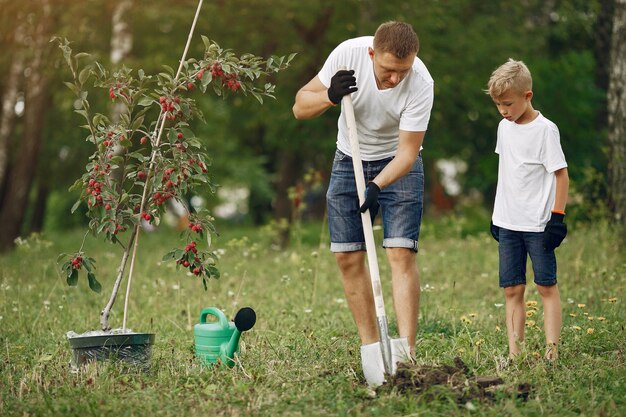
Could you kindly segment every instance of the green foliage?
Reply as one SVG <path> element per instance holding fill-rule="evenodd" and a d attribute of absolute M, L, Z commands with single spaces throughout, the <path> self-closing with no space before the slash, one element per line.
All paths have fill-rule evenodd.
<path fill-rule="evenodd" d="M 494 401 L 455 405 L 451 391 L 441 385 L 424 394 L 404 393 L 390 388 L 375 395 L 366 388 L 360 368 L 359 340 L 324 232 L 316 239 L 311 236 L 326 228 L 319 224 L 303 225 L 302 247 L 281 251 L 271 246 L 271 236 L 259 229 L 228 228 L 213 242 L 222 266 L 222 279 L 213 282 L 210 297 L 199 291 L 194 278 L 176 273 L 174 263 L 138 263 L 134 298 L 138 313 L 130 314 L 130 327 L 157 333 L 149 373 L 105 363 L 87 366 L 73 374 L 68 367 L 71 351 L 64 335 L 69 329 L 84 328 L 97 319 L 103 296 L 65 286 L 65 277 L 57 273 L 53 259 L 57 252 L 69 252 L 83 234 L 71 231 L 23 239 L 14 253 L 0 257 L 0 324 L 4 356 L 0 366 L 0 403 L 3 415 L 73 416 L 116 415 L 204 416 L 208 415 L 295 416 L 323 415 L 370 416 L 410 415 L 553 416 L 622 416 L 626 403 L 622 393 L 626 390 L 623 328 L 626 261 L 614 231 L 604 223 L 573 229 L 557 252 L 564 318 L 559 363 L 551 367 L 535 356 L 542 355 L 544 347 L 541 298 L 532 284 L 527 287 L 527 312 L 535 311 L 528 324 L 523 355 L 507 365 L 503 296 L 497 285 L 497 246 L 487 232 L 457 236 L 458 226 L 450 218 L 425 223 L 440 234 L 426 233 L 420 241 L 419 263 L 422 291 L 417 349 L 419 364 L 449 364 L 458 355 L 476 375 L 501 377 L 505 383 Z M 255 328 L 243 334 L 239 363 L 233 368 L 205 368 L 194 360 L 193 328 L 203 307 L 218 306 L 231 319 L 239 308 L 251 305 L 259 317 Z M 178 233 L 163 228 L 144 236 L 140 256 L 166 251 Z M 115 267 L 106 242 L 90 241 L 102 277 L 112 277 Z M 396 333 L 390 293 L 390 273 L 381 250 L 379 258 L 392 335 Z M 523 381 L 533 385 L 528 401 L 518 400 L 511 392 Z"/>
<path fill-rule="evenodd" d="M 85 203 L 89 219 L 89 230 L 95 235 L 102 235 L 112 243 L 119 243 L 124 250 L 110 301 L 102 315 L 101 326 L 107 331 L 109 309 L 115 300 L 132 245 L 136 244 L 142 221 L 158 226 L 168 201 L 176 201 L 184 207 L 183 201 L 189 193 L 200 187 L 214 188 L 208 173 L 209 157 L 203 145 L 191 129 L 189 121 L 204 118 L 190 94 L 196 87 L 204 93 L 209 89 L 217 96 L 225 97 L 236 92 L 253 95 L 262 105 L 264 96 L 273 98 L 274 86 L 270 81 L 260 85 L 267 77 L 287 68 L 295 55 L 264 59 L 251 54 L 235 55 L 231 49 L 224 49 L 203 36 L 204 53 L 201 59 L 189 58 L 182 62 L 177 72 L 166 65 L 155 75 L 147 75 L 143 69 L 133 70 L 125 66 L 111 71 L 87 53 L 74 54 L 67 39 L 54 38 L 72 75 L 72 81 L 64 84 L 76 95 L 75 112 L 83 118 L 88 135 L 84 140 L 94 145 L 95 151 L 89 158 L 82 175 L 69 189 L 80 193 L 79 199 L 71 208 L 72 214 Z M 201 277 L 206 291 L 207 279 L 220 277 L 213 252 L 197 249 L 197 243 L 188 233 L 184 236 L 187 244 L 184 251 L 175 249 L 166 255 L 165 260 L 175 260 L 195 275 Z M 77 286 L 79 269 L 85 267 L 90 288 L 98 293 L 102 288 L 94 273 L 93 259 L 83 255 L 84 238 L 80 248 L 72 257 L 61 255 L 58 262 L 71 258 L 60 265 L 69 286 Z M 117 111 L 112 117 L 95 111 L 89 101 L 90 86 L 108 91 L 109 98 L 116 103 Z M 205 233 L 215 233 L 211 215 L 204 211 L 199 211 L 191 215 L 191 230 L 203 237 Z M 128 229 L 132 230 L 125 246 L 118 238 Z M 131 266 L 136 258 L 133 250 Z"/>

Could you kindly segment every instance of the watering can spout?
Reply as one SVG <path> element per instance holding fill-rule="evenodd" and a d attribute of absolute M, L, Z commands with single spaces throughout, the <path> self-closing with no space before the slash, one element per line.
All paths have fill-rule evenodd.
<path fill-rule="evenodd" d="M 256 322 L 256 313 L 251 307 L 244 307 L 237 312 L 234 321 L 236 328 L 233 333 L 224 353 L 226 361 L 234 361 L 234 353 L 238 350 L 241 333 L 250 330 Z"/>

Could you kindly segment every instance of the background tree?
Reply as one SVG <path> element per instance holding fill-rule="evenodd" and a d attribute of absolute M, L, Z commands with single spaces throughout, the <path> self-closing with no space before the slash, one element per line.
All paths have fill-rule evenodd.
<path fill-rule="evenodd" d="M 276 98 L 260 108 L 243 100 L 226 101 L 209 96 L 198 99 L 208 123 L 192 126 L 213 155 L 214 182 L 223 186 L 249 189 L 249 220 L 259 225 L 271 219 L 293 219 L 290 192 L 311 169 L 321 173 L 322 186 L 310 197 L 320 204 L 309 215 L 324 216 L 324 189 L 335 145 L 336 120 L 339 109 L 330 109 L 322 117 L 304 122 L 294 120 L 291 109 L 296 91 L 317 73 L 333 46 L 349 37 L 371 35 L 382 21 L 395 19 L 413 24 L 421 40 L 420 56 L 435 79 L 435 101 L 424 151 L 427 176 L 427 202 L 439 176 L 434 164 L 442 158 L 465 161 L 468 170 L 460 179 L 464 195 L 483 195 L 483 204 L 490 209 L 496 179 L 495 130 L 499 117 L 484 89 L 491 71 L 510 57 L 524 60 L 534 73 L 535 106 L 558 124 L 570 170 L 574 199 L 567 212 L 571 219 L 587 219 L 602 211 L 587 209 L 607 202 L 607 106 L 609 38 L 615 0 L 531 0 L 514 3 L 504 1 L 452 0 L 444 2 L 390 0 L 385 2 L 362 0 L 297 2 L 293 0 L 235 0 L 207 2 L 197 29 L 220 44 L 262 55 L 298 52 L 290 70 L 279 76 Z M 71 227 L 82 219 L 67 214 L 77 196 L 66 191 L 90 150 L 75 127 L 80 121 L 71 111 L 74 101 L 64 87 L 59 56 L 48 55 L 41 80 L 47 80 L 48 101 L 39 114 L 38 124 L 27 124 L 26 88 L 33 79 L 30 67 L 35 48 L 23 46 L 19 39 L 31 40 L 42 15 L 41 0 L 18 2 L 0 0 L 1 46 L 0 69 L 6 76 L 0 80 L 0 179 L 0 212 L 19 207 L 24 219 L 3 220 L 0 226 L 8 246 L 16 236 L 42 228 Z M 111 59 L 115 10 L 125 10 L 119 18 L 128 24 L 123 32 L 133 37 L 133 47 L 121 64 L 156 73 L 164 62 L 177 62 L 171 45 L 184 43 L 183 26 L 195 4 L 195 0 L 135 2 L 129 0 L 80 2 L 59 0 L 50 3 L 49 33 L 72 40 L 74 49 L 91 51 L 105 64 Z M 28 189 L 21 200 L 8 199 L 9 174 L 24 156 L 22 136 L 27 125 L 40 130 L 39 159 L 28 158 L 29 181 L 13 176 Z M 214 197 L 204 196 L 209 208 L 220 202 Z M 25 106 L 22 113 L 15 113 L 16 104 Z M 191 46 L 198 52 L 202 46 L 198 43 Z M 89 98 L 104 101 L 109 97 Z"/>
<path fill-rule="evenodd" d="M 608 116 L 609 130 L 608 135 L 610 146 L 609 156 L 610 205 L 616 221 L 623 230 L 626 223 L 626 0 L 616 0 L 615 5 L 612 35 L 609 88 L 608 93 Z"/>

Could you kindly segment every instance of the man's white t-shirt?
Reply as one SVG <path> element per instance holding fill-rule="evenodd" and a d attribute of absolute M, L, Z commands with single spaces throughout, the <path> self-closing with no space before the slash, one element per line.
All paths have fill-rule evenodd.
<path fill-rule="evenodd" d="M 434 82 L 423 62 L 416 57 L 410 72 L 395 88 L 381 90 L 377 88 L 373 70 L 373 63 L 368 53 L 368 48 L 373 46 L 373 35 L 351 39 L 343 42 L 332 51 L 318 75 L 319 79 L 328 88 L 332 77 L 342 67 L 354 70 L 358 89 L 352 97 L 362 159 L 368 161 L 378 160 L 394 156 L 398 147 L 399 130 L 426 132 L 433 103 L 434 91 Z M 348 130 L 343 109 L 338 121 L 337 148 L 345 154 L 351 155 Z"/>
<path fill-rule="evenodd" d="M 497 226 L 516 231 L 543 232 L 554 207 L 556 184 L 555 171 L 568 166 L 560 144 L 560 135 L 556 125 L 540 114 L 528 124 L 519 124 L 503 119 L 498 126 L 496 152 L 499 156 L 498 181 L 492 221 Z"/>

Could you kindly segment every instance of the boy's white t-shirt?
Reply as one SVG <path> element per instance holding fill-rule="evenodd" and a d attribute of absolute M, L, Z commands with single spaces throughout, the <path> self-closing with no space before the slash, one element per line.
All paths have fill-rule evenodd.
<path fill-rule="evenodd" d="M 434 91 L 434 82 L 423 62 L 416 57 L 410 72 L 398 85 L 393 88 L 378 90 L 373 69 L 373 62 L 368 53 L 368 48 L 373 46 L 373 35 L 351 39 L 343 42 L 332 51 L 318 74 L 319 79 L 328 88 L 332 77 L 342 67 L 354 70 L 358 89 L 352 96 L 360 147 L 361 159 L 369 161 L 378 160 L 394 156 L 398 147 L 399 130 L 426 132 L 433 103 Z M 345 115 L 342 109 L 338 122 L 337 148 L 345 154 L 352 155 Z"/>
<path fill-rule="evenodd" d="M 556 179 L 554 172 L 567 166 L 560 142 L 560 135 L 556 125 L 540 113 L 534 120 L 526 124 L 519 124 L 503 119 L 498 126 L 496 152 L 499 156 L 498 181 L 492 221 L 497 226 L 516 231 L 543 232 L 550 217 L 555 202 Z"/>

